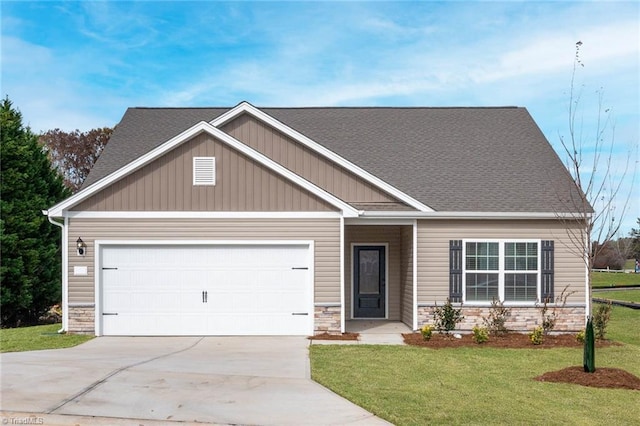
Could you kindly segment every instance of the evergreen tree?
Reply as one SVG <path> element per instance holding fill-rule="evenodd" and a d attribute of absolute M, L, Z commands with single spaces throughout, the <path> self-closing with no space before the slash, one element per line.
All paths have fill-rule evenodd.
<path fill-rule="evenodd" d="M 21 113 L 13 107 L 7 96 L 0 104 L 0 155 L 1 169 L 0 192 L 0 246 L 1 254 L 0 277 L 0 315 L 2 328 L 33 323 L 52 305 L 60 302 L 61 257 L 59 228 L 50 224 L 41 211 L 49 208 L 68 195 L 60 177 L 52 167 L 35 134 L 23 126 Z"/>

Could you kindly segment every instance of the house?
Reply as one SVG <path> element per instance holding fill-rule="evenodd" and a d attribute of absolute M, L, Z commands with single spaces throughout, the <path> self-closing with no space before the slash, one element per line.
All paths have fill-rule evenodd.
<path fill-rule="evenodd" d="M 462 308 L 465 319 L 459 326 L 465 331 L 482 322 L 494 297 L 512 309 L 507 327 L 525 332 L 540 324 L 539 302 L 548 299 L 559 314 L 556 330 L 582 330 L 590 305 L 585 262 L 568 235 L 580 231 L 580 210 L 571 203 L 581 193 L 526 109 L 517 107 L 449 108 L 258 108 L 244 102 L 232 108 L 129 108 L 81 190 L 44 213 L 63 230 L 63 327 L 70 332 L 121 335 L 304 335 L 345 332 L 354 318 L 400 321 L 415 330 L 432 321 L 433 308 L 449 299 Z M 555 302 L 562 291 L 569 295 L 564 304 Z"/>

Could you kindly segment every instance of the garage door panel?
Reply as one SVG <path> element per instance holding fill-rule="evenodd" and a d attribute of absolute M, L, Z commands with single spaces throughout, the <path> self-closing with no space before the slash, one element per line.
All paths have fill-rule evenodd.
<path fill-rule="evenodd" d="M 101 255 L 102 266 L 118 269 L 102 271 L 102 312 L 119 314 L 102 317 L 103 334 L 122 335 L 231 335 L 254 334 L 309 334 L 311 327 L 312 285 L 309 266 L 312 258 L 308 245 L 295 245 L 153 246 L 103 246 Z"/>

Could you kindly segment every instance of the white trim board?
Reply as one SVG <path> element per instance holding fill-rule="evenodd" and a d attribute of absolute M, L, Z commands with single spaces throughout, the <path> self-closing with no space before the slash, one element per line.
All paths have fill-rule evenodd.
<path fill-rule="evenodd" d="M 365 180 L 420 211 L 433 211 L 433 209 L 389 184 L 316 142 L 281 122 L 245 101 L 243 101 L 235 107 L 214 119 L 209 123 L 218 128 L 236 117 L 244 113 L 248 113 L 255 118 L 260 120 L 304 145 L 310 149 L 336 163 Z"/>
<path fill-rule="evenodd" d="M 241 142 L 208 123 L 203 121 L 198 123 L 144 155 L 135 160 L 92 185 L 70 197 L 48 210 L 48 215 L 54 217 L 62 217 L 65 211 L 94 194 L 156 159 L 183 143 L 202 133 L 207 133 L 212 136 L 292 182 L 308 191 L 340 210 L 345 217 L 358 217 L 359 213 L 355 208 L 314 184 L 310 182 Z"/>
<path fill-rule="evenodd" d="M 295 212 L 230 212 L 190 211 L 108 211 L 104 212 L 100 211 L 69 211 L 64 213 L 64 216 L 68 218 L 95 219 L 337 219 L 343 216 L 338 212 L 313 212 L 309 211 Z"/>

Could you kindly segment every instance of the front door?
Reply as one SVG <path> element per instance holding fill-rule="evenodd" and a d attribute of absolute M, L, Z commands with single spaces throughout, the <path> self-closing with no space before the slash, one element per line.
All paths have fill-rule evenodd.
<path fill-rule="evenodd" d="M 354 318 L 385 318 L 386 296 L 386 263 L 385 265 L 386 253 L 385 246 L 363 246 L 354 246 L 354 286 Z"/>

